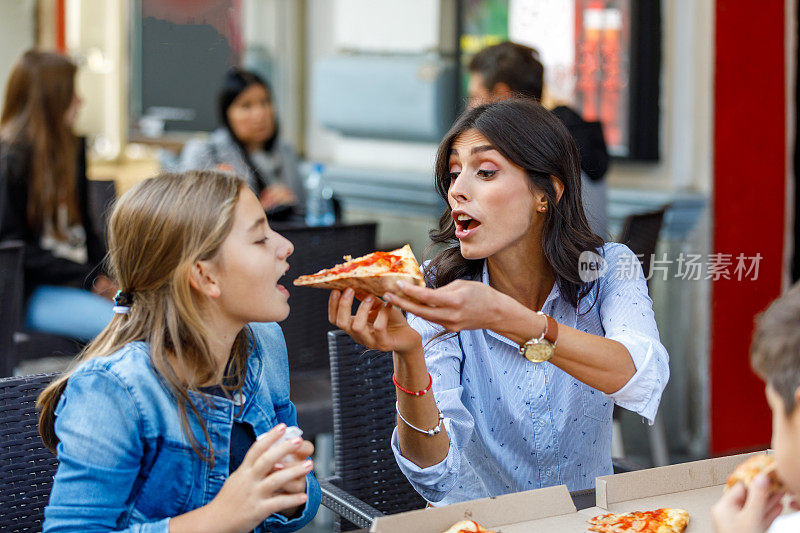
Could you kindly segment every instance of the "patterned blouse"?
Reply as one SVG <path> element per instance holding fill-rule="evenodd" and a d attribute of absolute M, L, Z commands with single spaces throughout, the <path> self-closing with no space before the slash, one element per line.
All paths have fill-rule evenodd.
<path fill-rule="evenodd" d="M 581 300 L 576 310 L 562 297 L 556 283 L 541 309 L 561 324 L 620 342 L 630 353 L 637 372 L 620 390 L 608 395 L 590 387 L 550 363 L 531 363 L 518 353 L 518 344 L 490 330 L 471 330 L 430 340 L 443 330 L 440 326 L 409 314 L 409 324 L 422 335 L 427 366 L 433 378 L 433 391 L 450 440 L 448 455 L 441 463 L 422 469 L 401 455 L 396 427 L 390 439 L 399 466 L 418 492 L 436 506 L 566 483 L 570 491 L 593 488 L 596 477 L 612 473 L 611 451 L 612 413 L 614 404 L 642 415 L 652 423 L 669 376 L 668 353 L 660 341 L 646 282 L 636 256 L 624 244 L 606 243 L 600 251 L 607 267 L 590 294 Z M 484 263 L 482 282 L 489 284 L 488 268 Z"/>

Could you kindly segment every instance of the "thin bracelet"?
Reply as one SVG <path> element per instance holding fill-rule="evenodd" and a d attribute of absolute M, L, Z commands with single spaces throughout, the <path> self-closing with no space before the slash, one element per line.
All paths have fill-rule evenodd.
<path fill-rule="evenodd" d="M 438 422 L 437 426 L 432 429 L 428 430 L 421 429 L 413 425 L 407 421 L 399 411 L 399 404 L 400 403 L 396 402 L 396 410 L 399 417 L 404 423 L 412 429 L 425 435 L 429 437 L 432 437 L 440 433 L 444 417 L 440 410 L 438 413 Z"/>
<path fill-rule="evenodd" d="M 393 372 L 392 379 L 395 386 L 401 391 L 407 394 L 414 396 L 422 396 L 431 389 L 432 385 L 432 377 L 430 373 L 428 373 L 429 377 L 429 384 L 426 389 L 419 391 L 412 391 L 404 388 L 396 381 L 396 376 Z"/>

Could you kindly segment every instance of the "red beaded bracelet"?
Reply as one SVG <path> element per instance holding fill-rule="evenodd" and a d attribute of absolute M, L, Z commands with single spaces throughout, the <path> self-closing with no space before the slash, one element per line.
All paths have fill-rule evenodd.
<path fill-rule="evenodd" d="M 431 389 L 432 385 L 432 377 L 430 373 L 428 373 L 429 377 L 429 384 L 425 390 L 419 391 L 414 391 L 408 390 L 404 388 L 397 382 L 395 373 L 392 376 L 392 380 L 394 384 L 398 389 L 407 394 L 415 396 L 422 396 Z"/>

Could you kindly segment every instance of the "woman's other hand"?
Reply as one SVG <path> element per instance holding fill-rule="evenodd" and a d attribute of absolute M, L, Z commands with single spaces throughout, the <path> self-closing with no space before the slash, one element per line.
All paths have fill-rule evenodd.
<path fill-rule="evenodd" d="M 260 201 L 265 210 L 269 210 L 281 205 L 295 205 L 298 201 L 297 197 L 289 187 L 281 184 L 274 184 L 264 189 L 260 195 Z"/>
<path fill-rule="evenodd" d="M 520 305 L 517 301 L 481 282 L 462 280 L 456 280 L 441 288 L 435 289 L 415 286 L 409 283 L 401 282 L 397 284 L 404 294 L 388 294 L 384 296 L 387 301 L 419 317 L 442 326 L 449 332 L 478 329 L 490 329 L 502 334 L 504 311 Z"/>
<path fill-rule="evenodd" d="M 353 289 L 348 288 L 343 292 L 336 290 L 332 291 L 329 300 L 328 309 L 329 321 L 347 333 L 357 342 L 371 349 L 396 352 L 401 355 L 421 348 L 421 336 L 408 323 L 400 310 L 391 304 L 387 304 L 372 295 L 366 294 L 355 315 L 351 314 L 352 305 L 355 294 Z"/>

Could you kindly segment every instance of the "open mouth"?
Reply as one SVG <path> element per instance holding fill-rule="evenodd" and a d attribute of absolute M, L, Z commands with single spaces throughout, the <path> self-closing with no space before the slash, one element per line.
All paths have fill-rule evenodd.
<path fill-rule="evenodd" d="M 453 216 L 456 224 L 456 234 L 457 238 L 462 238 L 467 236 L 480 226 L 481 222 L 464 213 Z"/>

